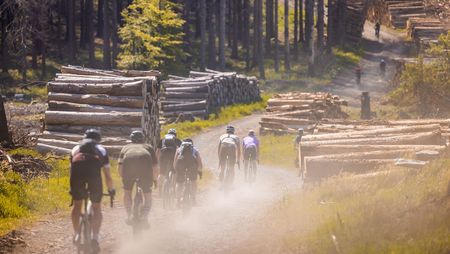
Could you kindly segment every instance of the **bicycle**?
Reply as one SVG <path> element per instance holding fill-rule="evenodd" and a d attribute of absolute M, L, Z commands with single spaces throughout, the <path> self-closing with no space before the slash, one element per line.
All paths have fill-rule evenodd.
<path fill-rule="evenodd" d="M 142 231 L 148 227 L 146 224 L 142 223 L 144 194 L 142 188 L 138 186 L 139 179 L 136 179 L 135 184 L 136 187 L 134 199 L 133 198 L 132 215 L 133 217 L 130 224 L 131 227 L 134 235 L 137 235 Z"/>
<path fill-rule="evenodd" d="M 255 182 L 256 177 L 256 173 L 257 169 L 256 161 L 250 154 L 249 163 L 248 167 L 249 165 L 248 173 L 249 173 L 248 177 L 248 181 L 250 184 Z"/>
<path fill-rule="evenodd" d="M 168 209 L 172 208 L 175 202 L 176 195 L 175 188 L 175 181 L 174 172 L 171 170 L 166 178 L 165 176 L 161 187 L 162 190 L 163 208 Z"/>
<path fill-rule="evenodd" d="M 233 165 L 229 160 L 231 159 L 227 156 L 226 159 L 225 167 L 227 167 L 224 170 L 224 174 L 222 182 L 224 193 L 227 194 L 231 189 L 232 184 L 234 179 L 234 170 L 232 169 Z M 237 163 L 240 168 L 240 165 L 237 161 Z"/>
<path fill-rule="evenodd" d="M 91 236 L 92 230 L 90 221 L 93 216 L 93 212 L 92 203 L 89 198 L 88 194 L 84 200 L 84 209 L 80 216 L 80 220 L 79 225 L 80 233 L 77 239 L 74 240 L 74 243 L 77 248 L 77 253 L 97 253 L 92 249 L 91 242 Z M 110 207 L 113 208 L 114 195 L 107 194 L 103 194 L 103 196 L 110 196 Z"/>
<path fill-rule="evenodd" d="M 183 213 L 188 213 L 191 209 L 193 205 L 193 194 L 192 196 L 193 186 L 192 181 L 187 175 L 187 169 L 186 171 L 186 179 L 183 187 L 182 206 Z"/>

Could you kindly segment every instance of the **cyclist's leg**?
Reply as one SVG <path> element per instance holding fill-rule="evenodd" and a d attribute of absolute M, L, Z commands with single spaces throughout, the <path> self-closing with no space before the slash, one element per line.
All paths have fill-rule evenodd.
<path fill-rule="evenodd" d="M 230 184 L 234 182 L 234 167 L 236 163 L 236 147 L 231 147 L 230 151 L 228 155 L 228 172 Z"/>
<path fill-rule="evenodd" d="M 222 147 L 219 154 L 219 165 L 220 169 L 219 180 L 222 182 L 224 179 L 224 172 L 227 165 L 227 160 L 228 148 L 226 147 Z"/>
<path fill-rule="evenodd" d="M 82 169 L 78 168 L 79 169 L 71 169 L 70 180 L 70 193 L 72 197 L 73 201 L 73 205 L 71 215 L 74 232 L 76 234 L 80 234 L 80 228 L 79 228 L 81 212 L 82 208 L 83 200 L 87 195 L 86 188 L 85 173 Z"/>
<path fill-rule="evenodd" d="M 248 173 L 249 160 L 250 152 L 249 154 L 248 148 L 245 148 L 243 152 L 244 166 L 244 177 L 245 181 L 248 181 L 249 171 Z"/>
<path fill-rule="evenodd" d="M 176 183 L 176 187 L 175 185 L 176 192 L 177 206 L 179 206 L 183 194 L 184 184 L 186 177 L 185 172 L 184 174 L 183 170 L 177 170 L 176 173 L 175 181 Z"/>
<path fill-rule="evenodd" d="M 138 186 L 142 189 L 144 196 L 143 204 L 141 213 L 145 218 L 149 213 L 151 208 L 152 200 L 151 196 L 152 192 L 151 188 L 153 183 L 153 172 L 149 170 L 145 167 L 141 167 L 140 169 L 139 167 L 139 174 L 138 178 L 139 178 Z"/>
<path fill-rule="evenodd" d="M 80 225 L 79 227 L 80 221 L 81 212 L 83 201 L 84 200 L 73 200 L 73 205 L 71 215 L 73 228 L 74 230 L 74 234 L 79 234 L 80 232 Z"/>
<path fill-rule="evenodd" d="M 124 191 L 124 195 L 123 199 L 124 205 L 127 215 L 127 219 L 130 219 L 132 214 L 132 191 L 136 178 L 132 173 L 131 169 L 132 169 L 130 166 L 125 163 L 123 165 L 122 182 Z"/>

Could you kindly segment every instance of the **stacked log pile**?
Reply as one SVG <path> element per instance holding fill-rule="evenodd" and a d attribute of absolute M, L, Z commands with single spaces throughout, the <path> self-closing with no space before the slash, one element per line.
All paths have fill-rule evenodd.
<path fill-rule="evenodd" d="M 222 106 L 238 103 L 247 103 L 261 100 L 258 84 L 258 80 L 254 77 L 249 77 L 232 72 L 220 72 L 206 69 L 206 72 L 202 72 L 190 71 L 190 77 L 184 77 L 170 76 L 171 79 L 161 82 L 164 89 L 161 98 L 161 104 L 162 116 L 168 119 L 177 117 L 181 114 L 191 114 L 196 117 L 205 118 L 216 109 Z"/>
<path fill-rule="evenodd" d="M 370 121 L 356 121 L 337 119 L 322 119 L 321 123 L 315 126 L 314 134 L 303 136 L 299 152 L 299 158 L 301 158 L 302 167 L 306 172 L 306 178 L 310 180 L 316 180 L 345 172 L 364 173 L 374 170 L 381 166 L 397 164 L 409 167 L 416 167 L 420 165 L 425 165 L 427 161 L 436 157 L 446 148 L 448 141 L 450 119 L 434 119 L 385 121 L 378 120 Z M 405 157 L 416 160 L 399 160 Z"/>
<path fill-rule="evenodd" d="M 312 125 L 318 123 L 323 117 L 334 118 L 344 118 L 348 116 L 345 113 L 341 111 L 341 105 L 347 105 L 347 102 L 340 99 L 340 98 L 329 93 L 313 93 L 291 92 L 292 93 L 278 94 L 273 97 L 274 98 L 269 99 L 265 114 L 262 118 L 260 124 L 260 131 L 261 135 L 270 133 L 275 134 L 281 134 L 296 133 L 298 128 L 308 128 Z"/>
<path fill-rule="evenodd" d="M 158 86 L 156 77 L 160 73 L 153 71 L 107 71 L 71 66 L 64 66 L 54 80 L 48 83 L 48 109 L 45 113 L 45 122 L 43 135 L 39 138 L 37 146 L 38 150 L 43 152 L 52 151 L 62 154 L 66 153 L 79 142 L 84 131 L 89 128 L 99 129 L 104 137 L 103 143 L 110 153 L 117 154 L 123 145 L 127 143 L 127 138 L 132 130 L 137 129 L 143 130 L 150 144 L 155 145 L 159 136 Z"/>
<path fill-rule="evenodd" d="M 438 39 L 441 34 L 446 34 L 450 29 L 450 25 L 449 21 L 444 21 L 440 19 L 433 17 L 424 18 L 411 18 L 408 20 L 406 28 L 407 28 L 408 34 L 414 41 L 416 45 L 419 49 L 423 49 L 427 47 L 431 44 L 437 43 Z"/>
<path fill-rule="evenodd" d="M 361 41 L 362 35 L 364 29 L 364 25 L 366 17 L 366 14 L 368 10 L 366 2 L 362 0 L 349 0 L 346 2 L 345 19 L 345 41 L 352 45 L 359 45 L 360 41 Z"/>

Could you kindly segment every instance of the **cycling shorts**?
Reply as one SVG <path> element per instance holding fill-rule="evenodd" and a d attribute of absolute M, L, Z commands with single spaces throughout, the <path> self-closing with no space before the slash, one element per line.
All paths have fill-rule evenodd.
<path fill-rule="evenodd" d="M 133 188 L 136 181 L 137 181 L 138 186 L 142 189 L 145 194 L 151 192 L 151 188 L 153 183 L 153 171 L 151 162 L 151 158 L 145 158 L 145 157 L 141 159 L 130 159 L 128 160 L 125 158 L 122 165 L 122 181 L 124 190 L 131 191 Z"/>
<path fill-rule="evenodd" d="M 87 198 L 89 193 L 89 199 L 94 203 L 100 203 L 103 195 L 103 190 L 101 172 L 101 168 L 99 167 L 91 168 L 80 165 L 76 166 L 72 165 L 70 172 L 70 193 L 72 196 L 73 200 L 78 201 Z"/>
<path fill-rule="evenodd" d="M 254 160 L 256 160 L 257 152 L 256 146 L 252 145 L 253 146 L 249 146 L 244 149 L 243 154 L 244 160 L 250 160 L 251 157 Z"/>
<path fill-rule="evenodd" d="M 222 170 L 226 168 L 225 167 L 227 162 L 228 161 L 228 165 L 231 167 L 233 167 L 236 162 L 236 146 L 231 145 L 229 146 L 222 146 L 220 150 L 219 157 L 219 161 L 220 167 Z"/>

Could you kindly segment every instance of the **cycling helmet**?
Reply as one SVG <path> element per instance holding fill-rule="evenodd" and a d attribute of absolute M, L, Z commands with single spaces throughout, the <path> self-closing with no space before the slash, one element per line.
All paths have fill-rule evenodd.
<path fill-rule="evenodd" d="M 383 59 L 381 59 L 381 62 L 384 63 L 386 61 Z"/>
<path fill-rule="evenodd" d="M 302 128 L 298 128 L 298 134 L 303 135 L 304 131 L 304 129 Z"/>
<path fill-rule="evenodd" d="M 191 138 L 187 138 L 182 141 L 184 142 L 191 143 L 193 146 L 193 140 Z"/>
<path fill-rule="evenodd" d="M 172 128 L 170 130 L 169 128 L 168 134 L 171 134 L 175 136 L 177 135 L 176 129 Z"/>
<path fill-rule="evenodd" d="M 248 131 L 248 135 L 250 136 L 254 136 L 255 135 L 255 131 L 251 129 L 251 130 Z"/>
<path fill-rule="evenodd" d="M 84 134 L 84 138 L 91 139 L 96 140 L 94 141 L 100 142 L 101 140 L 101 134 L 99 130 L 95 129 L 90 129 L 86 130 Z"/>
<path fill-rule="evenodd" d="M 144 135 L 142 131 L 135 130 L 137 131 L 133 131 L 130 135 L 130 139 L 132 142 L 133 143 L 143 143 L 144 141 Z"/>
<path fill-rule="evenodd" d="M 226 127 L 226 132 L 229 134 L 234 134 L 235 130 L 235 128 L 233 126 L 229 125 Z"/>

